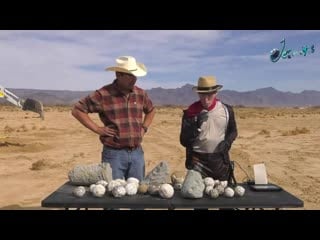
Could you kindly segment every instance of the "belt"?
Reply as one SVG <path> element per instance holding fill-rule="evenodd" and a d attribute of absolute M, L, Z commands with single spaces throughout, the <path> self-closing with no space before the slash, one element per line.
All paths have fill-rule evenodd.
<path fill-rule="evenodd" d="M 138 146 L 134 147 L 128 147 L 120 148 L 120 150 L 124 150 L 131 151 L 135 150 L 140 147 Z"/>
<path fill-rule="evenodd" d="M 120 150 L 133 151 L 139 148 L 141 146 L 136 146 L 132 147 L 128 146 L 130 147 L 121 147 L 117 148 L 109 146 L 105 146 L 107 147 L 115 150 Z"/>

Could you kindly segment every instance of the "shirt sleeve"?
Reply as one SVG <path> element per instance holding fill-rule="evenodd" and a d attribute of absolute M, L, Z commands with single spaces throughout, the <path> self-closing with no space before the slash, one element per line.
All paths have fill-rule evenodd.
<path fill-rule="evenodd" d="M 101 111 L 102 111 L 102 98 L 101 94 L 98 90 L 81 99 L 75 104 L 75 108 L 76 108 L 81 111 L 87 113 L 97 113 Z"/>
<path fill-rule="evenodd" d="M 152 111 L 154 108 L 153 104 L 147 93 L 145 91 L 145 95 L 143 108 L 143 112 L 146 114 Z"/>

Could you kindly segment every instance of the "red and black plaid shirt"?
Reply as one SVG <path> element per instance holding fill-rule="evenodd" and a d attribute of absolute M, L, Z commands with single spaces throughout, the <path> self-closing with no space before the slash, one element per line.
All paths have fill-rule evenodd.
<path fill-rule="evenodd" d="M 87 113 L 98 113 L 101 120 L 105 126 L 116 129 L 118 134 L 114 137 L 106 136 L 100 136 L 100 140 L 104 145 L 115 148 L 136 147 L 140 146 L 142 140 L 141 131 L 143 120 L 143 113 L 147 114 L 154 109 L 152 102 L 145 91 L 139 87 L 135 86 L 132 92 L 130 93 L 128 98 L 118 90 L 116 80 L 111 84 L 107 85 L 98 90 L 95 91 L 75 104 L 75 107 L 81 111 Z"/>

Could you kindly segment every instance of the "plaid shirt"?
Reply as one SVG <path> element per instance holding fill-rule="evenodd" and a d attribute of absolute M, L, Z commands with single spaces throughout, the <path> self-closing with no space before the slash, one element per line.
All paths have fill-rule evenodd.
<path fill-rule="evenodd" d="M 100 140 L 104 145 L 115 148 L 136 147 L 140 146 L 142 140 L 141 131 L 143 120 L 143 113 L 146 114 L 152 111 L 154 109 L 152 102 L 145 91 L 139 87 L 135 86 L 132 92 L 130 92 L 128 98 L 118 90 L 116 80 L 113 83 L 105 86 L 100 89 L 93 92 L 74 105 L 79 110 L 86 113 L 99 113 L 99 116 L 104 125 L 117 130 L 117 134 L 115 137 L 105 136 L 100 136 Z"/>

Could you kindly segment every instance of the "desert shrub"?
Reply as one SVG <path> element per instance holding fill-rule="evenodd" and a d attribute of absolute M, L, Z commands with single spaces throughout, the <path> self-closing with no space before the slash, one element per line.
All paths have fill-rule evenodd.
<path fill-rule="evenodd" d="M 310 130 L 306 128 L 305 127 L 301 128 L 296 127 L 295 129 L 287 131 L 282 131 L 282 136 L 289 136 L 301 134 L 305 134 L 310 133 Z"/>
<path fill-rule="evenodd" d="M 262 135 L 270 135 L 270 131 L 268 130 L 262 129 L 264 130 L 262 130 L 257 134 Z"/>
<path fill-rule="evenodd" d="M 15 129 L 7 125 L 4 127 L 4 132 L 6 133 L 10 133 L 14 131 Z"/>
<path fill-rule="evenodd" d="M 19 130 L 23 132 L 27 132 L 28 130 L 28 129 L 24 123 L 23 125 L 21 125 L 17 131 Z"/>
<path fill-rule="evenodd" d="M 30 169 L 33 170 L 40 170 L 46 167 L 47 164 L 46 164 L 44 159 L 40 159 L 42 160 L 39 160 L 33 163 Z"/>

